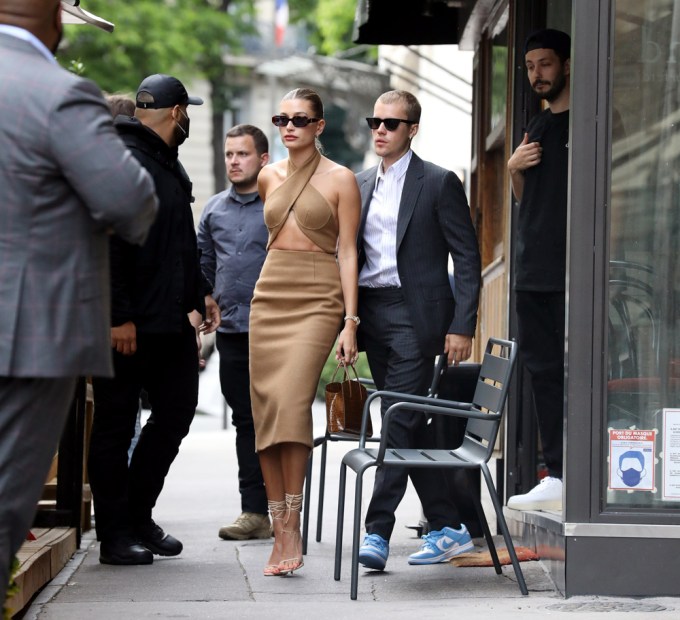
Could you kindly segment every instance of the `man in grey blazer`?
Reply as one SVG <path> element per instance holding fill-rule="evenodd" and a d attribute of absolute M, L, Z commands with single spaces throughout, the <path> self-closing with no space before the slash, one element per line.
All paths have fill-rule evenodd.
<path fill-rule="evenodd" d="M 4 603 L 10 564 L 28 531 L 73 397 L 78 376 L 112 374 L 109 328 L 110 304 L 108 249 L 108 235 L 112 231 L 139 245 L 144 241 L 155 216 L 157 203 L 151 178 L 131 156 L 114 130 L 107 106 L 97 86 L 60 68 L 53 59 L 62 33 L 60 0 L 0 0 L 0 213 L 0 601 Z"/>
<path fill-rule="evenodd" d="M 358 235 L 359 257 L 359 344 L 366 352 L 372 375 L 378 389 L 425 395 L 432 377 L 435 355 L 445 352 L 450 363 L 456 364 L 470 357 L 476 324 L 481 271 L 478 245 L 463 187 L 455 174 L 419 158 L 410 148 L 412 138 L 417 134 L 422 109 L 415 96 L 405 91 L 390 91 L 378 97 L 372 117 L 367 118 L 380 164 L 359 174 L 357 178 L 362 196 L 362 216 Z M 404 494 L 409 474 L 413 482 L 432 530 L 423 540 L 421 549 L 409 557 L 410 564 L 430 564 L 444 561 L 473 547 L 470 534 L 462 523 L 442 472 L 378 468 L 372 497 L 366 516 L 366 534 L 358 560 L 368 568 L 383 570 L 389 553 L 389 541 L 395 522 L 394 513 Z M 387 440 L 390 447 L 410 447 L 422 443 L 429 429 L 423 416 L 402 414 Z M 449 280 L 448 257 L 454 258 L 454 294 Z M 385 399 L 382 404 L 383 415 L 390 403 Z"/>

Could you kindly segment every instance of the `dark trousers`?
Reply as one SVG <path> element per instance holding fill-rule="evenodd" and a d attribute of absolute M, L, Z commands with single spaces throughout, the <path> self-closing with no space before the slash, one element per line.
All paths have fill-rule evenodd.
<path fill-rule="evenodd" d="M 361 287 L 359 298 L 359 314 L 361 318 L 362 342 L 366 352 L 373 379 L 378 389 L 421 395 L 426 394 L 433 375 L 434 358 L 422 355 L 408 313 L 401 289 L 370 289 Z M 409 475 L 413 483 L 422 505 L 424 513 L 432 530 L 439 530 L 446 526 L 460 527 L 460 517 L 443 471 L 432 469 L 379 468 L 376 472 L 373 493 L 366 516 L 366 532 L 390 539 L 395 523 L 395 512 L 405 493 Z M 400 412 L 393 418 L 387 441 L 388 447 L 410 448 L 434 445 L 434 440 L 425 415 Z M 387 398 L 381 402 L 381 415 L 385 413 L 391 402 Z M 445 342 L 442 336 L 442 351 Z"/>
<path fill-rule="evenodd" d="M 522 361 L 530 376 L 533 400 L 538 423 L 544 460 L 550 476 L 562 479 L 563 471 L 564 388 L 565 324 L 565 292 L 538 292 L 516 291 L 516 309 L 518 321 L 519 353 Z"/>
<path fill-rule="evenodd" d="M 0 605 L 4 604 L 11 563 L 30 529 L 50 465 L 57 449 L 75 392 L 77 378 L 21 378 L 0 376 Z"/>
<path fill-rule="evenodd" d="M 232 422 L 236 431 L 236 448 L 238 468 L 239 491 L 241 495 L 242 512 L 265 514 L 268 512 L 266 493 L 258 456 L 255 450 L 255 435 L 250 396 L 249 355 L 249 342 L 248 333 L 228 333 L 216 332 L 216 345 L 220 358 L 220 380 L 222 393 L 227 403 L 232 410 Z"/>
<path fill-rule="evenodd" d="M 170 466 L 178 453 L 182 439 L 187 435 L 196 409 L 198 394 L 198 357 L 195 331 L 187 321 L 181 333 L 137 334 L 137 353 L 128 357 L 114 352 L 114 379 L 93 379 L 93 390 L 95 407 L 88 462 L 90 482 L 93 495 L 97 536 L 100 541 L 112 538 L 149 521 Z M 127 452 L 134 434 L 141 389 L 148 393 L 152 412 L 142 431 L 128 466 Z"/>

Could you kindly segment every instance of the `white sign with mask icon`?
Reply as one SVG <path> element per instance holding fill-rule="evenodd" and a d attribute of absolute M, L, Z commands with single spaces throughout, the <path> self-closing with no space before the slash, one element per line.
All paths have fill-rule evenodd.
<path fill-rule="evenodd" d="M 656 430 L 622 429 L 610 429 L 609 490 L 644 491 L 655 491 L 654 471 L 654 453 L 656 434 Z"/>
<path fill-rule="evenodd" d="M 663 451 L 661 455 L 663 463 L 663 474 L 662 499 L 666 501 L 680 501 L 680 409 L 663 409 Z"/>

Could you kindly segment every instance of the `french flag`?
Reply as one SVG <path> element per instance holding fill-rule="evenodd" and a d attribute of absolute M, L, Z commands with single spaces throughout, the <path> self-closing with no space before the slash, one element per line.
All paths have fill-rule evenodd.
<path fill-rule="evenodd" d="M 276 0 L 275 9 L 275 43 L 278 48 L 282 46 L 286 29 L 288 23 L 289 13 L 287 0 Z"/>

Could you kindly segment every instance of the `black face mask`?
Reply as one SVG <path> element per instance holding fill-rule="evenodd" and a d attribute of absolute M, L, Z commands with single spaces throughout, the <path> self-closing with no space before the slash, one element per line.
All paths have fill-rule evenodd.
<path fill-rule="evenodd" d="M 184 118 L 184 123 L 175 122 L 176 127 L 174 132 L 175 142 L 177 146 L 181 145 L 189 136 L 190 128 L 190 121 L 189 117 L 180 110 L 180 112 Z"/>

